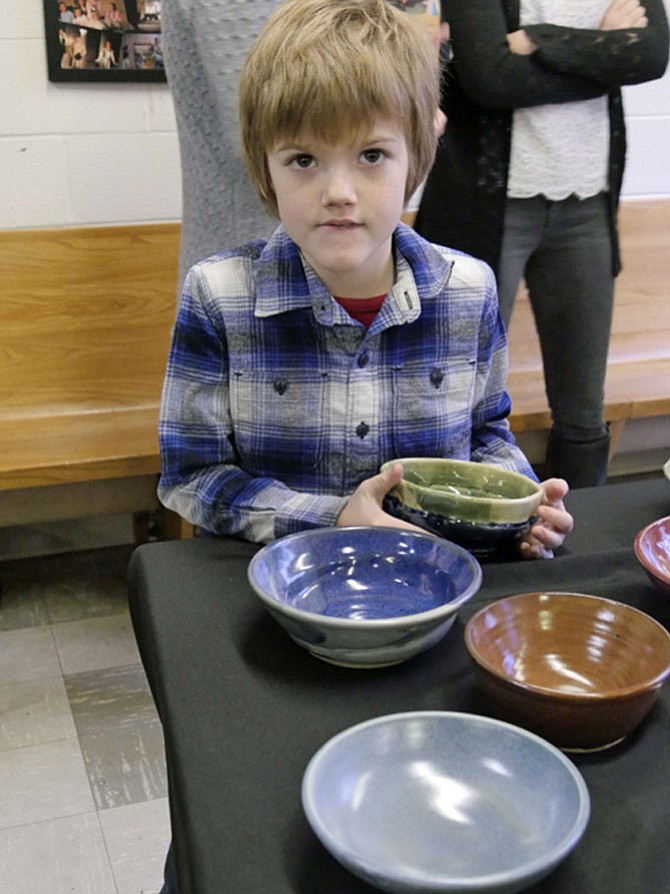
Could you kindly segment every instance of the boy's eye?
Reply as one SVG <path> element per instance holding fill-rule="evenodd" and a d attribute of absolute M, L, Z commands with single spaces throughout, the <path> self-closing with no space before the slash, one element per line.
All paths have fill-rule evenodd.
<path fill-rule="evenodd" d="M 301 169 L 305 169 L 311 167 L 314 162 L 314 157 L 308 154 L 299 154 L 290 159 L 289 164 L 293 167 Z"/>
<path fill-rule="evenodd" d="M 384 157 L 384 152 L 380 149 L 375 148 L 371 148 L 363 151 L 361 155 L 362 158 L 365 163 L 374 165 L 379 163 Z"/>

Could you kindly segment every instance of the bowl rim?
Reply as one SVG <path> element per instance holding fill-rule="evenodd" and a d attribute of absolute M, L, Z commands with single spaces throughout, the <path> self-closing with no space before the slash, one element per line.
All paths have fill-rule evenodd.
<path fill-rule="evenodd" d="M 518 689 L 550 699 L 585 704 L 589 702 L 624 700 L 659 688 L 670 674 L 670 633 L 663 625 L 650 615 L 636 607 L 605 597 L 571 591 L 545 590 L 547 591 L 532 591 L 514 594 L 495 600 L 478 610 L 466 623 L 463 636 L 467 650 L 475 664 L 483 669 L 499 680 Z M 518 600 L 522 600 L 538 596 L 565 597 L 583 600 L 588 599 L 603 605 L 608 605 L 642 617 L 648 624 L 662 633 L 667 645 L 667 658 L 665 668 L 654 676 L 637 684 L 605 690 L 600 692 L 568 692 L 559 689 L 521 681 L 502 672 L 494 665 L 489 662 L 476 650 L 472 638 L 475 622 L 485 615 L 492 605 Z"/>
<path fill-rule="evenodd" d="M 585 780 L 574 762 L 558 748 L 537 734 L 508 722 L 493 717 L 466 712 L 430 710 L 418 710 L 387 714 L 367 719 L 342 730 L 323 743 L 311 757 L 303 774 L 301 790 L 301 798 L 304 812 L 313 831 L 325 846 L 333 853 L 346 850 L 324 824 L 314 804 L 313 793 L 315 777 L 321 763 L 343 740 L 354 737 L 373 726 L 427 718 L 441 718 L 503 729 L 534 743 L 561 764 L 574 784 L 578 794 L 578 808 L 573 824 L 562 840 L 545 854 L 524 865 L 523 869 L 510 869 L 478 876 L 447 876 L 400 872 L 390 875 L 387 867 L 356 857 L 356 863 L 370 873 L 376 873 L 400 883 L 411 884 L 418 890 L 434 891 L 437 884 L 442 892 L 457 892 L 470 891 L 474 894 L 482 890 L 495 889 L 501 885 L 534 877 L 538 872 L 555 867 L 577 844 L 583 835 L 590 817 L 590 796 Z"/>
<path fill-rule="evenodd" d="M 457 544 L 428 532 L 420 532 L 393 526 L 361 526 L 321 527 L 293 533 L 269 542 L 253 555 L 247 567 L 247 579 L 257 596 L 269 607 L 296 620 L 309 623 L 313 619 L 318 619 L 320 625 L 333 629 L 352 629 L 363 627 L 368 630 L 409 627 L 453 614 L 478 592 L 481 586 L 483 575 L 481 564 L 469 551 Z M 389 618 L 358 619 L 334 617 L 302 609 L 277 601 L 259 588 L 255 582 L 254 573 L 263 556 L 289 539 L 311 538 L 326 531 L 332 531 L 345 533 L 359 530 L 369 530 L 402 532 L 412 537 L 431 541 L 442 549 L 446 547 L 466 560 L 473 573 L 473 578 L 469 586 L 457 597 L 434 608 L 421 612 Z"/>
<path fill-rule="evenodd" d="M 651 522 L 640 530 L 635 537 L 633 547 L 637 559 L 647 572 L 666 586 L 670 586 L 670 577 L 663 575 L 657 565 L 649 561 L 648 557 L 642 548 L 642 544 L 651 531 L 660 525 L 665 524 L 670 528 L 670 516 L 666 516 Z"/>
<path fill-rule="evenodd" d="M 519 506 L 527 502 L 531 503 L 544 495 L 541 483 L 519 472 L 496 464 L 446 457 L 401 457 L 384 462 L 380 467 L 380 472 L 384 472 L 397 463 L 417 463 L 421 465 L 433 463 L 444 463 L 472 467 L 483 467 L 492 468 L 500 473 L 513 479 L 521 480 L 534 488 L 532 492 L 520 497 L 481 497 L 464 494 L 458 494 L 458 498 L 468 505 L 478 506 L 491 503 L 501 507 L 508 505 Z M 403 477 L 402 481 L 421 492 L 427 492 L 431 490 L 429 486 L 409 482 Z"/>

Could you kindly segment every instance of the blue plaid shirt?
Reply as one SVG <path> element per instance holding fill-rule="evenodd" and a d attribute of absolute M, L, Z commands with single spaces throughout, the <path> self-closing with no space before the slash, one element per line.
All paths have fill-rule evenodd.
<path fill-rule="evenodd" d="M 378 472 L 381 463 L 396 457 L 439 456 L 485 461 L 536 477 L 508 429 L 510 402 L 505 386 L 507 353 L 492 272 L 483 262 L 449 249 L 430 244 L 402 224 L 394 235 L 396 282 L 369 329 L 352 320 L 302 258 L 298 248 L 280 226 L 268 242 L 258 241 L 195 264 L 187 276 L 175 326 L 162 397 L 159 429 L 162 469 L 158 494 L 163 503 L 194 524 L 213 532 L 238 535 L 255 542 L 265 542 L 300 529 L 332 525 L 358 483 Z"/>

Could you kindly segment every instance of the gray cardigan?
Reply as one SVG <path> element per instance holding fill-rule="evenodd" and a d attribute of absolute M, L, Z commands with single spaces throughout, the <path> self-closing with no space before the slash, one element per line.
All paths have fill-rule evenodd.
<path fill-rule="evenodd" d="M 161 17 L 166 70 L 175 110 L 180 149 L 183 205 L 180 262 L 180 284 L 192 264 L 220 250 L 235 248 L 254 239 L 270 235 L 278 223 L 266 215 L 248 178 L 240 147 L 237 107 L 237 81 L 246 55 L 254 39 L 277 4 L 277 0 L 256 0 L 244 3 L 227 0 L 169 0 L 163 3 Z"/>

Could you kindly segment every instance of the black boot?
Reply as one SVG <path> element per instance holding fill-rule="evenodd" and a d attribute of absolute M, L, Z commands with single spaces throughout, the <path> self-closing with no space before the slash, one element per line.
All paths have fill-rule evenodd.
<path fill-rule="evenodd" d="M 609 431 L 604 435 L 592 441 L 577 441 L 564 439 L 552 431 L 549 436 L 544 471 L 544 478 L 556 477 L 565 479 L 572 489 L 604 485 L 607 481 L 610 436 Z"/>
<path fill-rule="evenodd" d="M 164 883 L 159 894 L 178 894 L 177 881 L 173 847 L 171 842 L 167 853 L 164 870 Z"/>

